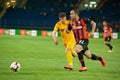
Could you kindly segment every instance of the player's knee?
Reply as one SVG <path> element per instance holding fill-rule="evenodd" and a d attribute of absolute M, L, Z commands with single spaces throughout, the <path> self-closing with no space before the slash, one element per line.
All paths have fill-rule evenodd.
<path fill-rule="evenodd" d="M 79 50 L 75 49 L 75 52 L 78 53 L 79 53 Z"/>
<path fill-rule="evenodd" d="M 86 50 L 85 52 L 85 56 L 89 59 L 91 59 L 92 56 L 89 50 Z"/>
<path fill-rule="evenodd" d="M 89 55 L 85 55 L 87 59 L 91 59 L 91 56 Z"/>
<path fill-rule="evenodd" d="M 82 51 L 82 49 L 75 48 L 75 52 L 78 53 Z"/>
<path fill-rule="evenodd" d="M 104 42 L 105 45 L 109 44 L 109 42 Z"/>
<path fill-rule="evenodd" d="M 87 56 L 87 59 L 91 59 L 91 57 L 89 56 Z"/>
<path fill-rule="evenodd" d="M 107 44 L 105 41 L 104 44 Z"/>

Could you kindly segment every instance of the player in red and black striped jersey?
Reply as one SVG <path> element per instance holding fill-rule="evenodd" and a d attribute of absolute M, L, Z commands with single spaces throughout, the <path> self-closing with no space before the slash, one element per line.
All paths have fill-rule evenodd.
<path fill-rule="evenodd" d="M 110 43 L 112 36 L 111 31 L 112 33 L 112 27 L 111 29 L 110 25 L 108 25 L 106 21 L 103 21 L 103 31 L 104 31 L 102 35 L 105 41 L 104 40 L 105 46 L 106 44 L 109 48 L 109 52 L 112 52 L 113 47 Z"/>
<path fill-rule="evenodd" d="M 102 66 L 106 66 L 105 62 L 103 58 L 103 56 L 99 57 L 94 54 L 91 54 L 91 53 L 88 48 L 89 39 L 88 41 L 88 39 L 89 37 L 86 24 L 87 24 L 87 23 L 92 25 L 92 30 L 90 34 L 90 37 L 92 37 L 95 30 L 96 24 L 95 22 L 89 19 L 83 19 L 79 17 L 79 11 L 75 9 L 73 10 L 71 10 L 70 13 L 70 18 L 71 18 L 68 28 L 67 27 L 66 32 L 69 33 L 72 29 L 75 37 L 76 43 L 75 50 L 77 54 L 78 52 L 78 58 L 81 64 L 81 66 L 79 70 L 80 71 L 85 71 L 87 70 L 87 66 L 86 68 L 84 60 L 83 57 L 84 54 L 88 59 L 96 60 L 99 60 L 101 62 Z"/>

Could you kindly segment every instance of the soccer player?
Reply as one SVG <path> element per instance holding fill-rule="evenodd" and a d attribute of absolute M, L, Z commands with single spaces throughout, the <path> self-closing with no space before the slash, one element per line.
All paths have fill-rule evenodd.
<path fill-rule="evenodd" d="M 66 48 L 65 51 L 67 55 L 68 63 L 68 65 L 63 68 L 68 69 L 72 70 L 73 68 L 73 59 L 72 53 L 74 53 L 73 55 L 75 56 L 78 54 L 76 53 L 75 55 L 74 47 L 74 46 L 76 43 L 74 36 L 72 31 L 70 31 L 70 34 L 68 34 L 64 31 L 67 27 L 69 23 L 68 19 L 67 21 L 66 18 L 66 13 L 64 12 L 59 13 L 59 14 L 58 18 L 59 16 L 59 21 L 56 23 L 53 31 L 53 35 L 52 36 L 55 44 L 58 45 L 58 40 L 56 36 L 57 31 L 59 30 L 64 44 L 65 48 Z"/>
<path fill-rule="evenodd" d="M 103 21 L 103 31 L 104 31 L 102 35 L 104 39 L 104 43 L 107 47 L 108 45 L 109 51 L 107 52 L 112 52 L 113 47 L 110 43 L 112 36 L 111 31 L 112 33 L 112 28 L 109 26 L 108 25 L 106 21 Z"/>
<path fill-rule="evenodd" d="M 76 42 L 75 50 L 78 55 L 78 58 L 81 64 L 81 66 L 79 70 L 81 73 L 81 71 L 85 71 L 87 70 L 87 66 L 86 68 L 84 60 L 83 57 L 84 54 L 88 59 L 97 60 L 101 62 L 102 66 L 106 66 L 106 64 L 103 58 L 103 56 L 100 57 L 95 55 L 96 54 L 91 54 L 90 50 L 88 48 L 88 44 L 89 42 L 88 37 L 89 37 L 86 24 L 87 23 L 92 25 L 92 30 L 90 34 L 90 37 L 93 37 L 93 34 L 95 30 L 96 24 L 95 22 L 89 19 L 83 19 L 79 17 L 79 11 L 80 10 L 74 9 L 70 11 L 70 17 L 71 19 L 69 24 L 65 31 L 69 34 L 70 31 L 72 30 L 74 34 Z"/>

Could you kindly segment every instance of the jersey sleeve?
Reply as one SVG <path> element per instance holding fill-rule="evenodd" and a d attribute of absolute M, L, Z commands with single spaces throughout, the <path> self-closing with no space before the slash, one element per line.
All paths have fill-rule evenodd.
<path fill-rule="evenodd" d="M 54 29 L 54 31 L 58 31 L 59 29 L 58 24 L 56 22 Z"/>
<path fill-rule="evenodd" d="M 83 20 L 86 22 L 84 23 L 91 24 L 92 20 L 88 18 L 84 18 Z"/>

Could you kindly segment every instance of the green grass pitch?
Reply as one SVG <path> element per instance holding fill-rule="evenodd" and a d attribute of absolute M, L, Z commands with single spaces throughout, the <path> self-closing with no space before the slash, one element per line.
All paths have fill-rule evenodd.
<path fill-rule="evenodd" d="M 57 46 L 55 46 L 53 41 L 51 37 L 43 37 L 19 36 L 11 36 L 3 35 L 5 36 L 0 36 L 0 80 L 120 80 L 120 39 L 112 39 L 111 44 L 113 44 L 114 48 L 113 52 L 112 53 L 108 53 L 108 48 L 104 45 L 103 40 L 104 39 L 90 39 L 89 50 L 90 48 L 91 52 L 97 55 L 103 55 L 106 61 L 107 65 L 106 67 L 102 67 L 99 61 L 94 61 L 85 58 L 86 65 L 88 69 L 86 72 L 79 72 L 78 70 L 80 66 L 80 64 L 77 58 L 78 57 L 74 58 L 74 70 L 70 71 L 71 70 L 66 70 L 63 68 L 66 64 L 67 66 L 66 53 L 63 51 L 65 51 L 61 38 L 59 38 L 59 45 Z M 9 68 L 10 64 L 15 61 L 17 61 L 21 64 L 21 68 L 20 71 L 16 72 L 11 71 Z"/>

